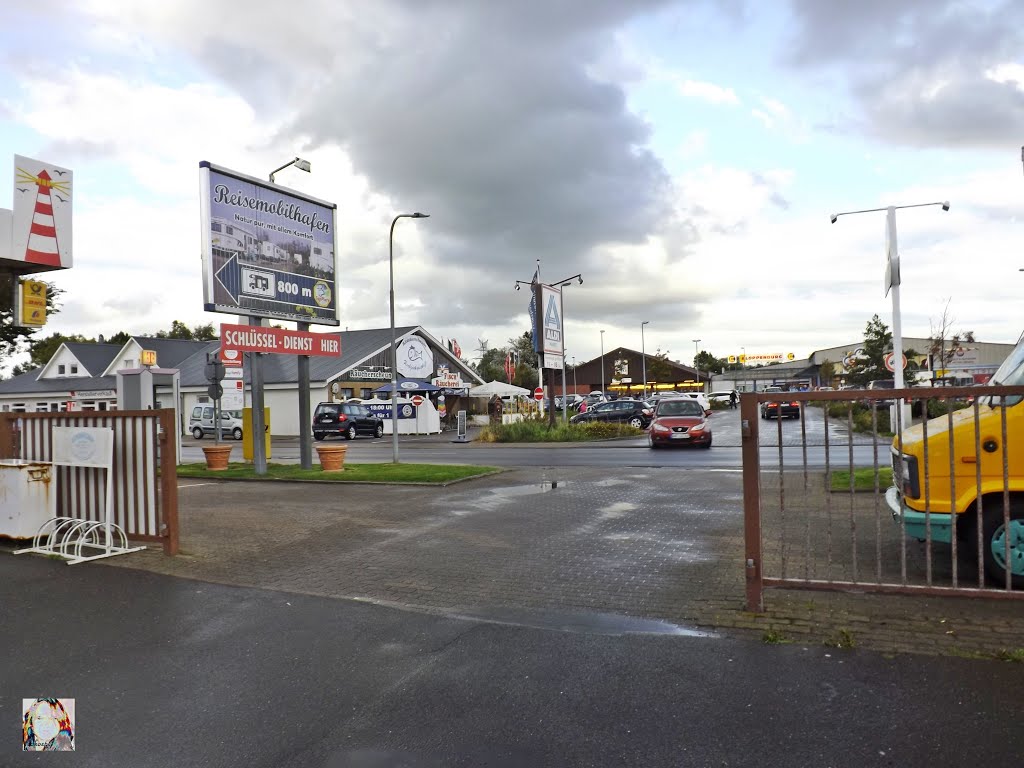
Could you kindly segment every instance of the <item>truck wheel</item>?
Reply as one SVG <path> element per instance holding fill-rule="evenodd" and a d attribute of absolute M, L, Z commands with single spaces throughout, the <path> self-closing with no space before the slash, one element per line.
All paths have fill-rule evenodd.
<path fill-rule="evenodd" d="M 985 509 L 983 525 L 983 551 L 986 571 L 996 587 L 1005 588 L 1005 574 L 1008 567 L 1011 573 L 1011 585 L 1013 589 L 1024 589 L 1024 504 L 1020 500 L 1011 502 L 1009 527 L 1004 524 L 1002 503 L 996 503 Z M 1009 539 L 1009 561 L 1006 557 L 1006 544 Z"/>
<path fill-rule="evenodd" d="M 237 427 L 233 429 L 232 435 L 235 440 L 238 441 L 242 440 L 243 434 L 241 428 Z"/>
<path fill-rule="evenodd" d="M 198 440 L 202 438 L 204 433 L 201 427 L 197 427 L 193 428 L 192 433 L 193 437 Z"/>

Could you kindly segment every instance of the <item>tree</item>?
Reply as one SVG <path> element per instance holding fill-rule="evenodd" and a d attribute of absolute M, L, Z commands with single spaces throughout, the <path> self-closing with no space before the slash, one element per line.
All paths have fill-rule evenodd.
<path fill-rule="evenodd" d="M 890 378 L 892 374 L 885 368 L 885 356 L 892 348 L 892 335 L 889 329 L 876 313 L 866 324 L 864 342 L 862 348 L 862 356 L 855 360 L 849 369 L 846 377 L 847 383 L 862 387 L 866 386 L 871 380 Z"/>
<path fill-rule="evenodd" d="M 948 299 L 938 322 L 930 319 L 930 332 L 928 352 L 929 368 L 933 371 L 945 369 L 955 356 L 958 349 L 965 343 L 975 343 L 974 331 L 959 331 L 952 334 L 952 328 L 954 321 L 949 314 L 949 306 L 951 299 Z"/>
<path fill-rule="evenodd" d="M 725 368 L 727 364 L 726 359 L 713 357 L 713 355 L 705 350 L 701 350 L 696 356 L 694 360 L 695 366 L 701 371 L 705 373 L 721 373 Z"/>
<path fill-rule="evenodd" d="M 14 297 L 10 295 L 11 287 L 9 283 L 6 291 L 0 291 L 4 295 L 0 296 L 0 366 L 16 354 L 26 350 L 31 341 L 33 335 L 41 329 L 15 325 L 15 318 L 11 309 Z M 65 292 L 51 283 L 47 283 L 47 294 L 46 303 L 48 317 L 57 314 L 61 310 L 57 300 Z"/>
<path fill-rule="evenodd" d="M 191 329 L 184 323 L 178 320 L 173 320 L 170 331 L 159 331 L 154 335 L 158 338 L 180 339 L 187 340 L 203 341 L 216 340 L 218 337 L 213 327 L 212 323 L 200 326 L 196 326 L 195 329 Z"/>
<path fill-rule="evenodd" d="M 672 376 L 672 369 L 668 359 L 669 350 L 662 352 L 659 346 L 656 350 L 653 356 L 649 356 L 646 367 L 648 381 L 663 382 L 668 381 Z"/>
<path fill-rule="evenodd" d="M 819 382 L 823 386 L 834 386 L 835 372 L 835 364 L 825 358 L 819 366 L 818 375 Z"/>

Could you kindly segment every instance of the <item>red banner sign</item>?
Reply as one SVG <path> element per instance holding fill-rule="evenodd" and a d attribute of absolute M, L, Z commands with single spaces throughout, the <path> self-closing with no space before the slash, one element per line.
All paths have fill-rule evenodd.
<path fill-rule="evenodd" d="M 227 351 L 273 353 L 318 356 L 339 357 L 342 355 L 340 334 L 320 334 L 302 331 L 241 325 L 222 324 L 220 337 L 222 354 Z"/>

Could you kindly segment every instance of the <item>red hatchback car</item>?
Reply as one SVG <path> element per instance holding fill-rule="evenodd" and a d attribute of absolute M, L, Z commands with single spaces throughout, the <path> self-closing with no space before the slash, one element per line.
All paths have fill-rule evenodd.
<path fill-rule="evenodd" d="M 692 399 L 662 399 L 657 405 L 653 419 L 648 430 L 650 448 L 674 445 L 699 445 L 705 448 L 710 448 L 712 444 L 712 428 L 700 403 Z"/>

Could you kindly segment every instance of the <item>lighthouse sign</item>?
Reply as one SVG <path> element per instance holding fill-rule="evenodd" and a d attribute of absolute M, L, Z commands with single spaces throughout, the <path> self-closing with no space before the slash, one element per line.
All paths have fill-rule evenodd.
<path fill-rule="evenodd" d="M 70 170 L 50 163 L 15 155 L 14 187 L 10 250 L 0 247 L 0 260 L 18 271 L 32 273 L 72 268 L 72 219 L 73 175 Z"/>

